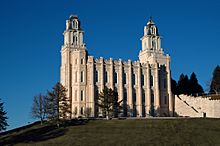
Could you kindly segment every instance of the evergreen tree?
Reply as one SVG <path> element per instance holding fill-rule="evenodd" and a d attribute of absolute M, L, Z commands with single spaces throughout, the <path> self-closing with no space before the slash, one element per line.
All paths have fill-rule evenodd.
<path fill-rule="evenodd" d="M 213 76 L 211 82 L 210 89 L 209 93 L 211 94 L 215 93 L 216 94 L 220 93 L 220 66 L 219 65 L 214 69 L 213 74 Z"/>
<path fill-rule="evenodd" d="M 58 100 L 54 94 L 53 91 L 48 91 L 46 98 L 45 108 L 46 106 L 45 110 L 47 117 L 50 121 L 56 121 L 54 120 L 58 119 L 58 110 L 59 112 L 58 107 Z"/>
<path fill-rule="evenodd" d="M 6 127 L 10 125 L 7 124 L 7 119 L 8 119 L 6 115 L 7 114 L 4 110 L 4 106 L 2 105 L 4 105 L 3 101 L 2 103 L 0 98 L 0 100 L 0 131 L 5 130 L 6 130 Z"/>
<path fill-rule="evenodd" d="M 44 96 L 41 94 L 34 96 L 33 103 L 32 107 L 31 114 L 33 118 L 36 118 L 41 120 L 41 126 L 43 122 L 43 119 L 44 121 L 46 115 L 45 106 L 45 96 Z"/>
<path fill-rule="evenodd" d="M 48 95 L 46 99 L 47 99 L 46 106 L 46 111 L 49 119 L 53 121 L 56 121 L 59 127 L 59 121 L 61 118 L 65 120 L 65 119 L 70 118 L 71 115 L 70 102 L 67 97 L 66 95 L 67 89 L 58 82 L 55 86 L 54 86 L 52 91 L 48 91 Z"/>
<path fill-rule="evenodd" d="M 195 73 L 193 72 L 190 77 L 189 84 L 189 88 L 188 95 L 193 95 L 200 94 L 204 93 L 204 91 L 201 85 L 199 84 Z"/>
<path fill-rule="evenodd" d="M 189 80 L 187 75 L 181 74 L 179 79 L 177 88 L 178 92 L 178 96 L 180 94 L 188 94 L 189 92 Z"/>
<path fill-rule="evenodd" d="M 118 100 L 118 96 L 117 92 L 113 91 L 112 89 L 106 88 L 104 89 L 103 90 L 103 91 L 99 93 L 98 100 L 98 106 L 101 108 L 103 116 L 107 118 L 107 119 L 112 115 L 117 117 L 118 115 L 118 113 L 120 109 L 120 104 L 122 101 L 119 102 Z"/>
<path fill-rule="evenodd" d="M 124 100 L 118 101 L 118 93 L 114 91 L 111 89 L 110 88 L 111 92 L 113 92 L 113 117 L 118 117 L 118 115 L 120 111 L 122 108 L 122 106 L 120 105 L 123 101 Z"/>
<path fill-rule="evenodd" d="M 173 79 L 171 77 L 171 90 L 174 95 L 177 95 L 178 94 L 177 87 L 177 82 Z"/>

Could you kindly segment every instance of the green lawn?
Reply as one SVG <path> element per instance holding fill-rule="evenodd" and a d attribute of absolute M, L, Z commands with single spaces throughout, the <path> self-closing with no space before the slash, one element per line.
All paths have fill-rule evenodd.
<path fill-rule="evenodd" d="M 108 145 L 114 146 L 119 145 L 129 145 L 127 146 L 136 145 L 156 145 L 160 146 L 167 145 L 194 145 L 205 146 L 209 145 L 212 146 L 216 145 L 220 145 L 220 119 L 191 119 L 187 118 L 185 119 L 155 119 L 133 120 L 98 120 L 90 121 L 84 125 L 81 125 L 58 128 L 38 125 L 19 131 L 6 134 L 0 136 L 0 145 L 8 145 L 12 144 L 19 145 L 32 145 L 41 146 L 45 145 L 58 146 L 87 145 L 92 146 L 103 145 L 101 146 Z"/>

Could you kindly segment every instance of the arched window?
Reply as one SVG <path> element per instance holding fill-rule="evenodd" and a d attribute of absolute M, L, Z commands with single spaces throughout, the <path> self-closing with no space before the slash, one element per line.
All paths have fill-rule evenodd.
<path fill-rule="evenodd" d="M 75 19 L 75 21 L 73 21 L 73 29 L 78 29 L 78 23 Z"/>
<path fill-rule="evenodd" d="M 152 34 L 154 34 L 154 28 L 151 29 Z"/>

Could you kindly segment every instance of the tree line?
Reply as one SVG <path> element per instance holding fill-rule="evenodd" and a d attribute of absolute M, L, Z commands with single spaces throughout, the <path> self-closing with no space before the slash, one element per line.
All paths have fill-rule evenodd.
<path fill-rule="evenodd" d="M 173 79 L 171 79 L 171 89 L 173 94 L 178 95 L 182 94 L 196 96 L 205 94 L 203 88 L 199 83 L 195 73 L 193 72 L 190 77 L 189 79 L 188 76 L 183 74 L 183 72 L 180 76 L 178 82 L 177 82 Z M 211 80 L 208 86 L 209 89 L 208 94 L 220 94 L 220 67 L 219 65 L 214 69 Z"/>
<path fill-rule="evenodd" d="M 172 93 L 176 95 L 184 94 L 188 95 L 192 95 L 194 96 L 198 94 L 203 94 L 204 92 L 203 88 L 202 87 L 198 82 L 198 80 L 195 73 L 193 72 L 190 76 L 190 80 L 187 75 L 181 74 L 177 83 L 174 79 L 171 79 L 171 85 Z"/>

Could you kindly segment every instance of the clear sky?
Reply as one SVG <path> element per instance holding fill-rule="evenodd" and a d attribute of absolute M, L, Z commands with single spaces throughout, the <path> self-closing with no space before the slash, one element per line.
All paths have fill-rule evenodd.
<path fill-rule="evenodd" d="M 151 15 L 158 27 L 160 35 L 163 36 L 162 43 L 165 52 L 171 55 L 172 78 L 178 80 L 180 73 L 189 74 L 195 72 L 200 83 L 206 89 L 206 82 L 211 78 L 213 69 L 220 63 L 220 49 L 219 45 L 220 39 L 220 0 L 158 0 L 156 1 L 148 0 L 58 0 L 2 0 L 0 3 L 0 84 L 0 97 L 5 103 L 5 109 L 8 113 L 9 120 L 8 121 L 10 125 L 8 129 L 14 128 L 28 123 L 34 121 L 30 116 L 30 112 L 33 96 L 39 93 L 44 93 L 52 88 L 55 83 L 59 81 L 60 53 L 61 46 L 63 42 L 63 32 L 65 28 L 65 21 L 69 18 L 70 14 L 77 14 L 85 31 L 85 42 L 90 55 L 97 57 L 103 56 L 105 59 L 112 57 L 116 60 L 120 58 L 124 60 L 130 59 L 134 61 L 138 59 L 138 54 L 140 50 L 140 39 L 143 34 L 143 27 Z"/>

